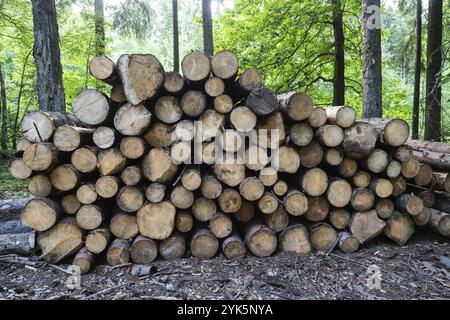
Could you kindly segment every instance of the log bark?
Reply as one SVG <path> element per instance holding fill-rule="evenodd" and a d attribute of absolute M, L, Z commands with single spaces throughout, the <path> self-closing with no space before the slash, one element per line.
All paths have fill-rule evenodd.
<path fill-rule="evenodd" d="M 432 177 L 431 188 L 435 190 L 444 191 L 448 193 L 450 193 L 450 175 L 449 173 L 445 173 L 433 172 Z"/>
<path fill-rule="evenodd" d="M 16 254 L 23 255 L 27 256 L 33 253 L 35 249 L 36 235 L 36 231 L 27 231 L 29 232 L 17 233 L 12 233 L 0 234 L 0 256 L 6 254 Z"/>
<path fill-rule="evenodd" d="M 439 153 L 443 153 L 450 154 L 450 144 L 446 143 L 436 142 L 427 141 L 411 140 L 407 140 L 405 144 L 411 148 L 418 151 L 429 151 Z"/>
<path fill-rule="evenodd" d="M 445 171 L 450 171 L 450 154 L 439 153 L 435 152 L 421 151 L 413 151 L 413 157 L 417 160 L 421 162 L 429 165 L 434 169 Z"/>
<path fill-rule="evenodd" d="M 275 112 L 278 106 L 277 96 L 274 92 L 266 88 L 263 87 L 252 90 L 248 96 L 245 101 L 245 105 L 253 111 L 256 115 L 261 116 L 266 116 L 271 114 Z"/>
<path fill-rule="evenodd" d="M 437 232 L 443 236 L 448 237 L 450 237 L 450 215 L 447 213 L 443 212 L 433 209 L 428 209 L 431 211 L 431 215 L 429 223 L 430 228 Z"/>

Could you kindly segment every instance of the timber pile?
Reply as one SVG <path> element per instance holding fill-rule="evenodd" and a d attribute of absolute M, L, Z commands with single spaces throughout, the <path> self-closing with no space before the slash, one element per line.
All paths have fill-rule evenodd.
<path fill-rule="evenodd" d="M 319 251 L 329 252 L 336 247 L 347 253 L 355 252 L 363 244 L 383 234 L 402 246 L 413 235 L 415 226 L 427 226 L 445 236 L 450 234 L 450 206 L 444 195 L 449 189 L 450 149 L 448 145 L 421 145 L 417 142 L 407 142 L 410 127 L 401 119 L 357 119 L 356 112 L 350 107 L 318 108 L 307 94 L 294 92 L 277 95 L 262 85 L 262 77 L 255 68 L 248 69 L 238 75 L 238 59 L 230 51 L 223 51 L 210 58 L 199 52 L 190 53 L 182 61 L 183 76 L 174 72 L 166 72 L 154 55 L 122 55 L 116 64 L 106 57 L 95 57 L 90 64 L 90 72 L 95 78 L 113 86 L 109 95 L 91 89 L 81 92 L 73 102 L 73 115 L 37 111 L 26 115 L 22 124 L 24 137 L 20 142 L 10 172 L 16 179 L 29 179 L 28 191 L 35 197 L 27 202 L 21 213 L 21 225 L 37 231 L 37 243 L 44 259 L 54 264 L 72 256 L 83 273 L 89 271 L 99 255 L 104 254 L 108 263 L 113 266 L 127 263 L 148 264 L 158 257 L 168 260 L 181 258 L 189 252 L 199 259 L 209 259 L 221 251 L 229 259 L 244 257 L 248 249 L 254 256 L 265 257 L 272 255 L 276 249 L 303 254 Z M 433 190 L 443 191 L 437 197 Z M 226 160 L 217 159 L 226 154 Z"/>

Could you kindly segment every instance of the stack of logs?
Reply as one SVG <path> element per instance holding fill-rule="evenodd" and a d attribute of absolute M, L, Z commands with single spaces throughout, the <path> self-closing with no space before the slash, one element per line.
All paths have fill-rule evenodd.
<path fill-rule="evenodd" d="M 122 55 L 116 64 L 106 57 L 96 57 L 89 63 L 92 76 L 113 87 L 109 96 L 92 89 L 81 92 L 72 103 L 73 115 L 38 111 L 27 114 L 22 122 L 23 132 L 10 172 L 16 179 L 29 179 L 28 190 L 35 197 L 27 202 L 21 213 L 21 226 L 37 231 L 37 243 L 45 260 L 56 263 L 75 255 L 73 262 L 84 274 L 92 268 L 96 256 L 104 254 L 111 266 L 129 263 L 148 264 L 158 257 L 169 260 L 181 258 L 190 252 L 195 258 L 208 259 L 222 251 L 225 257 L 232 259 L 245 256 L 247 250 L 257 257 L 271 256 L 278 247 L 281 251 L 308 254 L 314 250 L 328 252 L 336 247 L 347 253 L 355 252 L 359 246 L 383 234 L 402 246 L 413 235 L 415 226 L 427 226 L 445 236 L 450 235 L 450 206 L 444 195 L 450 191 L 450 175 L 435 170 L 448 171 L 450 167 L 450 146 L 442 144 L 405 143 L 409 135 L 408 123 L 400 119 L 357 119 L 356 111 L 349 107 L 316 108 L 308 94 L 292 92 L 279 95 L 262 86 L 262 79 L 257 69 L 249 68 L 238 75 L 238 59 L 231 51 L 221 51 L 211 58 L 197 51 L 189 54 L 182 61 L 182 75 L 166 71 L 154 55 Z M 217 161 L 219 152 L 227 155 L 227 161 Z M 430 189 L 442 191 L 438 196 Z"/>

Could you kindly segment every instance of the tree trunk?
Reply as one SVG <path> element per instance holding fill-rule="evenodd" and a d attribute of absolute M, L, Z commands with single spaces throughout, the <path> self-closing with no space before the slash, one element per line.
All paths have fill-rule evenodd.
<path fill-rule="evenodd" d="M 1 117 L 1 132 L 0 145 L 2 152 L 3 152 L 7 153 L 8 149 L 8 112 L 6 96 L 6 92 L 5 81 L 3 75 L 2 66 L 0 63 L 0 101 L 1 111 L 0 109 Z"/>
<path fill-rule="evenodd" d="M 421 71 L 422 57 L 422 0 L 417 0 L 416 3 L 416 52 L 414 86 L 414 96 L 412 116 L 412 139 L 419 139 L 419 120 L 420 92 Z"/>
<path fill-rule="evenodd" d="M 32 6 L 34 29 L 34 56 L 36 64 L 37 76 L 37 87 L 40 110 L 66 112 L 62 73 L 62 68 L 60 60 L 59 35 L 57 21 L 55 0 L 32 0 Z"/>
<path fill-rule="evenodd" d="M 211 0 L 202 0 L 202 8 L 203 28 L 204 50 L 205 54 L 209 56 L 214 56 L 213 35 L 212 17 L 211 10 Z"/>
<path fill-rule="evenodd" d="M 333 85 L 334 89 L 333 98 L 333 105 L 338 106 L 345 105 L 345 61 L 344 42 L 345 42 L 343 26 L 343 10 L 341 0 L 333 0 L 334 9 L 333 16 L 333 25 L 335 45 L 335 53 L 334 70 Z"/>
<path fill-rule="evenodd" d="M 382 117 L 382 78 L 381 65 L 382 61 L 381 46 L 381 27 L 379 24 L 381 23 L 380 10 L 380 0 L 362 0 L 363 20 L 363 117 L 367 118 L 374 117 Z"/>
<path fill-rule="evenodd" d="M 173 22 L 173 63 L 174 71 L 177 72 L 179 71 L 179 40 L 178 19 L 178 1 L 176 0 L 172 0 L 172 8 L 173 16 L 172 15 Z"/>
<path fill-rule="evenodd" d="M 96 56 L 99 56 L 104 54 L 105 48 L 105 41 L 104 18 L 104 5 L 103 0 L 95 0 L 94 6 L 95 8 L 95 48 Z"/>
<path fill-rule="evenodd" d="M 440 75 L 442 64 L 442 27 L 443 5 L 443 1 L 439 0 L 429 0 L 428 25 L 427 63 L 426 88 L 426 93 L 425 130 L 424 139 L 431 141 L 441 141 L 441 99 L 442 95 L 441 90 L 441 75 Z"/>

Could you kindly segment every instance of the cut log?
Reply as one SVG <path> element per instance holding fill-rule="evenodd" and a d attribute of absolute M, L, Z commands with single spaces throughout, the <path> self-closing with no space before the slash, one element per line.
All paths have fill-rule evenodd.
<path fill-rule="evenodd" d="M 431 215 L 429 223 L 429 227 L 443 236 L 448 237 L 450 237 L 450 214 L 433 209 L 430 208 Z"/>
<path fill-rule="evenodd" d="M 221 195 L 222 191 L 222 186 L 220 182 L 213 176 L 204 176 L 202 180 L 201 187 L 200 191 L 203 196 L 209 199 L 216 199 Z"/>
<path fill-rule="evenodd" d="M 185 188 L 190 191 L 194 191 L 200 188 L 202 183 L 202 178 L 199 170 L 198 170 L 194 168 L 190 168 L 186 170 L 182 174 L 181 178 L 181 182 L 184 187 Z"/>
<path fill-rule="evenodd" d="M 336 179 L 329 184 L 327 192 L 327 198 L 330 204 L 338 208 L 342 208 L 346 206 L 350 203 L 352 195 L 352 188 L 350 184 L 346 180 L 342 179 Z"/>
<path fill-rule="evenodd" d="M 244 180 L 241 183 L 239 187 L 239 191 L 240 193 L 243 198 L 249 201 L 255 201 L 259 199 L 263 196 L 265 190 L 264 186 L 260 180 L 258 178 L 254 177 L 249 177 Z"/>
<path fill-rule="evenodd" d="M 186 241 L 184 237 L 178 234 L 174 234 L 166 239 L 160 242 L 159 247 L 159 253 L 162 258 L 167 261 L 173 261 L 171 260 L 181 259 L 184 255 L 186 251 Z"/>
<path fill-rule="evenodd" d="M 349 254 L 358 251 L 359 247 L 359 243 L 358 239 L 351 235 L 350 233 L 346 232 L 341 232 L 338 234 L 339 240 L 339 249 L 345 253 Z"/>
<path fill-rule="evenodd" d="M 343 128 L 349 128 L 355 123 L 357 115 L 355 110 L 352 108 L 344 106 L 336 106 L 334 107 L 329 107 L 325 109 L 328 121 L 328 123 L 335 125 L 337 125 Z"/>
<path fill-rule="evenodd" d="M 368 123 L 375 127 L 379 136 L 380 142 L 394 147 L 399 147 L 405 143 L 409 136 L 409 126 L 405 120 L 399 119 L 373 118 L 368 119 L 359 120 Z"/>
<path fill-rule="evenodd" d="M 377 133 L 376 129 L 373 125 L 365 123 L 358 122 L 352 126 L 344 131 L 344 137 L 342 146 L 347 156 L 354 159 L 363 159 L 368 156 L 374 150 L 377 140 Z"/>
<path fill-rule="evenodd" d="M 133 55 L 123 55 L 119 57 L 117 64 L 118 72 L 122 81 L 127 101 L 135 105 L 137 105 L 144 101 L 154 97 L 162 86 L 164 81 L 164 71 L 163 67 L 156 57 L 150 54 L 135 54 Z"/>
<path fill-rule="evenodd" d="M 232 110 L 230 114 L 230 122 L 234 129 L 240 132 L 248 132 L 255 128 L 257 121 L 257 117 L 254 112 L 247 107 L 237 107 Z"/>
<path fill-rule="evenodd" d="M 174 189 L 173 187 L 170 197 L 172 203 L 176 208 L 181 209 L 187 209 L 191 207 L 193 205 L 194 201 L 194 194 L 193 192 L 186 189 L 185 187 L 181 186 L 176 186 Z"/>
<path fill-rule="evenodd" d="M 126 186 L 121 189 L 117 195 L 116 199 L 116 203 L 119 208 L 123 211 L 129 213 L 138 211 L 142 206 L 144 202 L 144 195 L 142 191 L 136 187 Z"/>
<path fill-rule="evenodd" d="M 94 264 L 95 260 L 95 257 L 93 253 L 89 252 L 87 248 L 83 247 L 75 256 L 74 261 L 73 259 L 72 265 L 78 267 L 81 275 L 88 273 L 92 268 Z"/>
<path fill-rule="evenodd" d="M 425 207 L 433 207 L 436 199 L 435 194 L 432 190 L 427 189 L 413 185 L 408 185 L 407 187 L 407 191 L 412 194 L 422 199 L 423 203 Z"/>
<path fill-rule="evenodd" d="M 413 152 L 411 148 L 405 145 L 403 146 L 401 146 L 395 149 L 393 153 L 395 159 L 401 162 L 407 161 L 413 157 Z"/>
<path fill-rule="evenodd" d="M 236 131 L 231 129 L 227 129 L 220 135 L 218 140 L 221 148 L 224 152 L 230 153 L 232 154 L 238 152 L 241 148 L 244 142 L 241 135 L 237 132 Z"/>
<path fill-rule="evenodd" d="M 283 231 L 288 227 L 289 223 L 289 216 L 285 209 L 281 207 L 277 207 L 279 208 L 273 213 L 264 215 L 264 220 L 267 226 L 276 233 Z"/>
<path fill-rule="evenodd" d="M 126 137 L 121 140 L 120 145 L 120 150 L 123 155 L 128 159 L 129 159 L 135 160 L 141 158 L 144 154 L 146 150 L 146 145 L 145 140 L 139 137 Z"/>
<path fill-rule="evenodd" d="M 173 123 L 176 118 L 180 115 L 181 116 L 182 112 L 191 117 L 197 117 L 205 110 L 206 106 L 206 98 L 204 94 L 199 91 L 189 90 L 182 96 L 181 103 L 175 100 L 170 97 L 166 97 L 161 106 L 160 112 L 164 114 L 167 113 L 174 115 L 169 119 L 165 115 L 162 120 L 159 116 L 158 118 L 165 123 Z"/>
<path fill-rule="evenodd" d="M 74 254 L 83 247 L 83 235 L 81 230 L 77 225 L 74 219 L 66 218 L 58 223 L 52 228 L 38 235 L 37 242 L 42 251 L 42 258 L 50 263 L 57 263 L 66 258 Z"/>
<path fill-rule="evenodd" d="M 209 259 L 213 257 L 217 252 L 219 248 L 219 241 L 208 229 L 200 228 L 193 234 L 190 246 L 192 255 L 199 259 Z"/>
<path fill-rule="evenodd" d="M 331 251 L 336 244 L 338 240 L 338 236 L 336 230 L 331 226 L 325 223 L 319 223 L 312 226 L 310 230 L 310 236 L 312 245 L 315 250 L 325 252 Z"/>
<path fill-rule="evenodd" d="M 123 265 L 129 263 L 130 258 L 129 251 L 130 249 L 128 240 L 116 239 L 111 243 L 106 255 L 108 264 L 111 266 L 116 266 Z"/>
<path fill-rule="evenodd" d="M 118 192 L 120 187 L 120 183 L 119 179 L 113 176 L 105 176 L 101 177 L 96 181 L 95 188 L 96 191 L 99 196 L 105 199 L 109 199 L 114 197 Z"/>
<path fill-rule="evenodd" d="M 223 114 L 219 113 L 215 110 L 207 109 L 201 114 L 199 119 L 201 127 L 201 130 L 197 129 L 200 136 L 200 139 L 202 142 L 209 141 L 217 136 L 224 124 L 225 118 Z"/>
<path fill-rule="evenodd" d="M 112 234 L 116 237 L 120 239 L 129 240 L 134 238 L 139 232 L 138 228 L 137 219 L 135 215 L 128 214 L 123 212 L 116 212 L 112 217 L 110 223 L 110 229 Z"/>
<path fill-rule="evenodd" d="M 26 166 L 30 169 L 37 172 L 42 172 L 46 171 L 56 164 L 58 157 L 59 153 L 57 148 L 53 144 L 49 143 L 37 143 L 29 146 L 25 151 L 23 155 L 23 161 Z"/>
<path fill-rule="evenodd" d="M 255 207 L 254 203 L 247 201 L 243 200 L 240 209 L 236 212 L 234 214 L 235 219 L 239 222 L 241 222 L 245 223 L 251 221 L 255 214 Z"/>
<path fill-rule="evenodd" d="M 386 169 L 390 162 L 389 156 L 385 150 L 381 149 L 375 149 L 368 157 L 367 159 L 363 160 L 362 161 L 363 167 L 368 169 L 371 172 L 376 174 L 380 174 L 381 173 Z"/>
<path fill-rule="evenodd" d="M 153 203 L 157 203 L 162 201 L 164 199 L 166 191 L 166 186 L 162 184 L 158 183 L 152 183 L 147 187 L 146 192 L 146 196 L 147 200 Z"/>
<path fill-rule="evenodd" d="M 22 157 L 24 152 L 32 143 L 25 138 L 22 138 L 17 142 L 16 147 L 14 154 L 15 157 Z"/>
<path fill-rule="evenodd" d="M 102 127 L 98 127 L 95 131 L 93 135 L 93 141 L 96 146 L 102 149 L 107 149 L 113 147 L 119 139 L 118 138 L 118 132 L 114 129 L 109 127 L 103 126 Z"/>
<path fill-rule="evenodd" d="M 226 215 L 220 212 L 216 212 L 209 222 L 209 229 L 210 231 L 216 238 L 221 239 L 228 237 L 232 232 L 233 230 L 233 225 L 232 221 L 229 216 Z"/>
<path fill-rule="evenodd" d="M 177 141 L 186 141 L 188 142 L 193 140 L 195 136 L 195 125 L 193 121 L 189 120 L 182 120 L 176 124 L 174 133 Z"/>
<path fill-rule="evenodd" d="M 36 231 L 30 231 L 22 233 L 14 233 L 0 234 L 0 256 L 6 254 L 16 254 L 28 256 L 28 255 L 32 254 L 35 249 L 36 235 Z"/>
<path fill-rule="evenodd" d="M 421 164 L 420 167 L 418 174 L 414 177 L 414 181 L 416 185 L 423 187 L 427 186 L 427 185 L 431 184 L 433 177 L 433 172 L 432 167 L 426 164 Z"/>
<path fill-rule="evenodd" d="M 77 119 L 78 119 L 83 123 L 87 125 L 93 126 L 97 126 L 109 121 L 111 118 L 113 112 L 113 108 L 111 108 L 110 103 L 107 97 L 103 94 L 93 89 L 87 89 L 76 96 L 73 103 L 73 112 Z"/>
<path fill-rule="evenodd" d="M 290 253 L 294 253 L 302 255 L 309 255 L 312 251 L 312 247 L 311 243 L 309 239 L 309 233 L 307 229 L 304 225 L 298 223 L 294 223 L 289 226 L 280 234 L 279 239 L 279 244 L 281 251 Z"/>
<path fill-rule="evenodd" d="M 386 227 L 384 231 L 386 236 L 396 242 L 398 245 L 403 246 L 411 237 L 414 233 L 414 223 L 410 216 L 406 214 L 398 212 L 394 212 L 394 213 L 386 222 Z"/>
<path fill-rule="evenodd" d="M 444 192 L 450 193 L 450 175 L 449 173 L 445 173 L 433 172 L 433 175 L 431 184 L 431 188 L 435 190 L 446 191 Z"/>
<path fill-rule="evenodd" d="M 102 207 L 95 205 L 83 205 L 76 214 L 76 221 L 79 226 L 84 230 L 93 230 L 99 228 L 103 222 L 106 218 L 105 211 Z"/>
<path fill-rule="evenodd" d="M 327 121 L 327 113 L 324 108 L 318 107 L 314 107 L 311 114 L 308 118 L 307 120 L 309 124 L 312 128 L 317 128 L 315 129 L 322 127 Z"/>
<path fill-rule="evenodd" d="M 142 172 L 138 167 L 134 166 L 129 166 L 124 169 L 121 174 L 121 178 L 123 182 L 126 186 L 136 186 L 141 181 L 143 176 Z"/>
<path fill-rule="evenodd" d="M 403 194 L 395 200 L 395 204 L 398 210 L 402 212 L 406 212 L 413 216 L 415 216 L 419 214 L 423 211 L 424 207 L 423 202 L 419 197 L 409 194 Z"/>
<path fill-rule="evenodd" d="M 70 194 L 65 196 L 64 196 L 61 201 L 61 206 L 63 210 L 63 212 L 70 215 L 74 215 L 78 211 L 81 206 L 81 204 L 77 198 L 76 195 Z"/>
<path fill-rule="evenodd" d="M 222 251 L 226 258 L 231 260 L 234 259 L 240 259 L 245 257 L 246 253 L 246 248 L 244 243 L 240 236 L 237 233 L 233 233 L 233 234 L 226 238 L 222 243 Z"/>
<path fill-rule="evenodd" d="M 391 217 L 395 210 L 395 206 L 394 202 L 390 199 L 379 199 L 376 201 L 375 208 L 377 215 L 382 219 L 387 219 Z"/>
<path fill-rule="evenodd" d="M 115 148 L 104 150 L 99 153 L 97 157 L 98 161 L 97 162 L 97 166 L 99 173 L 103 176 L 110 175 L 114 175 L 119 173 L 125 168 L 126 164 L 126 159 L 119 150 Z"/>
<path fill-rule="evenodd" d="M 337 168 L 337 171 L 340 176 L 344 178 L 349 178 L 353 177 L 356 174 L 358 170 L 358 166 L 356 161 L 352 159 L 346 158 L 345 158 Z"/>
<path fill-rule="evenodd" d="M 328 201 L 326 197 L 324 196 L 320 196 L 318 197 L 310 197 L 306 200 L 308 200 L 308 204 L 307 209 L 304 215 L 305 218 L 309 221 L 314 222 L 325 221 L 330 211 L 330 206 Z"/>
<path fill-rule="evenodd" d="M 268 192 L 267 192 L 258 200 L 257 205 L 258 209 L 264 214 L 271 214 L 275 212 L 278 209 L 279 205 L 279 201 L 275 196 Z M 296 208 L 292 208 L 291 211 L 295 212 L 294 209 Z"/>
<path fill-rule="evenodd" d="M 267 187 L 271 187 L 275 185 L 275 184 L 278 180 L 278 175 L 276 170 L 272 167 L 264 167 L 266 168 L 262 168 L 259 173 L 259 179 L 263 184 L 263 185 Z M 450 183 L 450 178 L 449 181 Z"/>
<path fill-rule="evenodd" d="M 351 216 L 349 212 L 346 210 L 342 208 L 337 208 L 339 209 L 334 209 L 330 212 L 329 217 L 330 222 L 333 227 L 339 230 L 341 230 L 346 229 L 349 224 Z"/>
<path fill-rule="evenodd" d="M 194 224 L 194 220 L 193 216 L 190 212 L 184 211 L 178 211 L 176 214 L 175 223 L 175 227 L 179 232 L 184 233 L 190 232 L 192 229 Z"/>
<path fill-rule="evenodd" d="M 358 188 L 366 188 L 370 185 L 372 177 L 367 171 L 358 171 L 352 178 L 353 185 Z"/>
<path fill-rule="evenodd" d="M 430 165 L 433 168 L 439 170 L 446 171 L 450 171 L 450 154 L 439 153 L 435 152 L 421 151 L 413 151 L 413 156 L 414 158 L 422 163 Z"/>
<path fill-rule="evenodd" d="M 89 232 L 86 238 L 86 242 L 85 244 L 87 249 L 91 252 L 95 254 L 99 254 L 105 251 L 108 246 L 111 239 L 111 233 L 109 229 L 110 228 L 98 228 L 100 229 L 96 229 Z"/>
<path fill-rule="evenodd" d="M 261 171 L 270 161 L 269 157 L 266 150 L 258 146 L 254 145 L 250 145 L 248 149 L 245 150 L 245 163 L 246 167 L 250 170 L 257 171 Z M 272 167 L 271 169 L 275 171 Z"/>
<path fill-rule="evenodd" d="M 390 178 L 395 178 L 399 176 L 401 174 L 402 166 L 400 162 L 395 160 L 392 160 L 388 165 L 383 174 L 387 177 Z"/>
<path fill-rule="evenodd" d="M 281 180 L 278 180 L 274 185 L 272 189 L 276 196 L 281 197 L 283 197 L 288 191 L 289 186 L 288 185 L 285 181 Z"/>
<path fill-rule="evenodd" d="M 163 86 L 166 91 L 170 94 L 172 94 L 176 95 L 182 93 L 184 88 L 186 87 L 186 82 L 182 76 L 177 72 L 166 72 L 165 74 Z"/>
<path fill-rule="evenodd" d="M 275 112 L 278 106 L 277 96 L 274 92 L 266 88 L 263 87 L 252 90 L 248 96 L 245 101 L 245 105 L 253 111 L 256 115 L 261 116 L 266 116 L 271 114 Z"/>
<path fill-rule="evenodd" d="M 277 247 L 277 238 L 274 232 L 266 226 L 256 221 L 254 221 L 249 223 L 246 227 L 245 234 L 245 244 L 252 254 L 258 257 L 267 257 L 273 254 Z"/>
<path fill-rule="evenodd" d="M 381 198 L 387 198 L 391 196 L 393 191 L 393 186 L 391 182 L 389 180 L 381 178 L 374 178 L 376 179 L 372 179 L 370 186 L 371 191 L 378 197 Z"/>
<path fill-rule="evenodd" d="M 340 127 L 336 125 L 325 125 L 321 127 L 316 130 L 315 135 L 316 140 L 320 142 L 323 146 L 330 147 L 336 147 L 342 143 L 344 138 L 344 133 L 341 127 Z"/>
<path fill-rule="evenodd" d="M 80 124 L 80 123 L 75 117 L 61 113 L 57 112 L 53 112 L 35 111 L 25 115 L 22 121 L 22 129 L 23 135 L 28 141 L 36 143 L 39 142 L 45 142 L 49 141 L 52 137 L 56 129 L 61 126 L 67 124 L 67 125 L 76 126 Z"/>
<path fill-rule="evenodd" d="M 113 85 L 110 92 L 110 100 L 116 103 L 121 104 L 126 102 L 126 98 L 123 86 L 124 85 L 119 84 Z"/>
<path fill-rule="evenodd" d="M 233 80 L 237 74 L 239 66 L 238 60 L 235 54 L 228 50 L 224 50 L 215 54 L 211 61 L 211 67 L 213 74 L 221 79 L 226 80 Z"/>
<path fill-rule="evenodd" d="M 99 80 L 111 85 L 115 84 L 120 83 L 120 79 L 118 76 L 116 67 L 114 63 L 110 59 L 105 56 L 96 56 L 90 61 L 89 66 L 89 70 L 91 75 L 98 80 Z"/>
<path fill-rule="evenodd" d="M 134 263 L 139 264 L 149 264 L 155 260 L 158 254 L 158 245 L 155 241 L 142 236 L 138 236 L 134 241 L 131 247 L 130 252 L 131 259 Z"/>
<path fill-rule="evenodd" d="M 119 109 L 116 113 L 114 119 L 114 126 L 122 135 L 129 136 L 137 136 L 143 133 L 149 126 L 151 117 L 151 113 L 142 104 L 134 105 L 129 103 L 119 108 Z M 158 118 L 158 102 L 155 106 L 155 114 Z M 170 110 L 167 110 L 167 113 L 170 114 Z"/>
<path fill-rule="evenodd" d="M 14 179 L 24 180 L 28 179 L 32 175 L 33 171 L 28 167 L 22 159 L 16 159 L 14 160 L 13 160 L 9 168 L 9 171 L 12 177 L 16 178 Z"/>
<path fill-rule="evenodd" d="M 139 231 L 142 235 L 155 240 L 164 240 L 170 236 L 174 228 L 176 211 L 174 206 L 168 201 L 164 201 L 159 203 L 149 203 L 143 206 L 137 213 L 137 222 L 139 229 Z"/>
<path fill-rule="evenodd" d="M 305 168 L 313 168 L 319 165 L 322 161 L 324 157 L 324 151 L 322 146 L 317 142 L 313 140 L 311 143 L 304 147 L 301 147 L 298 152 L 300 159 L 301 166 Z"/>
<path fill-rule="evenodd" d="M 192 152 L 191 142 L 182 141 L 181 142 L 177 142 L 172 145 L 170 150 L 170 154 L 172 159 L 172 162 L 177 165 L 186 164 L 191 164 Z"/>
<path fill-rule="evenodd" d="M 209 75 L 211 70 L 210 61 L 208 57 L 204 54 L 200 52 L 191 52 L 184 57 L 181 63 L 182 72 L 184 77 L 188 80 L 194 82 L 200 82 L 206 79 Z"/>
<path fill-rule="evenodd" d="M 57 128 L 54 134 L 53 141 L 55 145 L 60 151 L 69 152 L 73 151 L 81 146 L 85 145 L 89 145 L 92 141 L 92 136 L 95 130 L 91 129 L 75 127 L 67 125 L 64 125 L 58 128 Z"/>
<path fill-rule="evenodd" d="M 366 211 L 370 210 L 373 206 L 375 201 L 375 197 L 372 191 L 368 189 L 364 188 L 356 188 L 358 189 L 354 189 L 352 194 L 351 203 L 352 208 L 356 211 Z"/>
<path fill-rule="evenodd" d="M 213 168 L 214 168 L 214 172 L 217 178 L 222 182 L 231 187 L 235 187 L 239 185 L 245 178 L 245 165 L 241 164 L 233 163 L 229 164 L 225 163 L 224 164 L 216 163 Z"/>
<path fill-rule="evenodd" d="M 29 201 L 25 207 L 21 214 L 21 221 L 24 226 L 28 226 L 35 230 L 42 232 L 50 229 L 55 225 L 62 214 L 62 210 L 59 204 L 51 199 L 45 198 L 34 198 Z"/>
<path fill-rule="evenodd" d="M 99 149 L 92 147 L 84 147 L 74 151 L 71 156 L 71 162 L 75 169 L 82 173 L 91 173 L 97 169 L 98 160 L 97 156 L 99 152 Z"/>
<path fill-rule="evenodd" d="M 304 192 L 310 196 L 319 196 L 325 193 L 328 187 L 328 176 L 325 171 L 319 168 L 308 169 L 303 175 L 300 176 L 299 183 Z"/>
<path fill-rule="evenodd" d="M 301 121 L 306 119 L 311 116 L 314 106 L 312 100 L 310 96 L 303 93 L 289 92 L 278 96 L 278 100 L 280 109 L 288 118 L 294 121 Z"/>
<path fill-rule="evenodd" d="M 164 147 L 166 148 L 171 146 L 174 141 L 173 137 L 174 131 L 173 127 L 161 122 L 154 122 L 150 127 L 146 134 L 145 133 L 144 138 L 149 145 L 156 148 L 160 148 Z"/>
<path fill-rule="evenodd" d="M 337 166 L 341 164 L 343 162 L 344 158 L 344 154 L 340 149 L 334 148 L 327 148 L 324 153 L 324 159 L 327 164 L 333 166 Z"/>
<path fill-rule="evenodd" d="M 298 123 L 294 125 L 293 125 L 290 130 L 290 138 L 293 143 L 298 146 L 302 147 L 308 145 L 312 140 L 314 136 L 314 133 L 312 127 L 305 123 Z"/>
<path fill-rule="evenodd" d="M 88 183 L 86 183 L 82 185 L 77 189 L 76 196 L 77 198 L 81 204 L 91 204 L 95 202 L 98 198 L 98 195 L 95 189 L 95 185 Z"/>
<path fill-rule="evenodd" d="M 391 179 L 390 180 L 393 186 L 393 189 L 392 196 L 397 197 L 401 195 L 405 192 L 407 188 L 407 184 L 406 181 L 403 176 L 399 176 L 399 177 Z"/>
<path fill-rule="evenodd" d="M 251 132 L 250 139 L 251 143 L 259 145 L 261 148 L 274 150 L 279 148 L 279 146 L 284 144 L 288 130 L 285 125 L 283 116 L 281 112 L 276 112 L 266 117 L 259 117 L 256 128 L 256 132 Z M 255 137 L 257 140 L 256 142 Z"/>
<path fill-rule="evenodd" d="M 285 146 L 281 146 L 275 153 L 276 161 L 271 163 L 277 168 L 276 164 L 278 161 L 278 171 L 284 173 L 295 174 L 298 170 L 300 166 L 300 157 L 298 153 L 294 148 Z"/>
<path fill-rule="evenodd" d="M 376 237 L 383 232 L 386 225 L 386 223 L 377 216 L 376 210 L 369 210 L 371 211 L 360 212 L 356 212 L 352 217 L 349 225 L 349 229 L 353 236 L 361 243 L 365 243 Z"/>
<path fill-rule="evenodd" d="M 217 77 L 212 77 L 207 80 L 205 84 L 204 89 L 207 95 L 211 97 L 216 97 L 222 95 L 225 91 L 225 85 L 223 80 Z"/>
<path fill-rule="evenodd" d="M 233 213 L 238 212 L 242 204 L 242 198 L 240 194 L 236 191 L 232 189 L 227 189 L 222 192 L 218 199 L 219 206 L 222 212 L 227 213 Z M 215 213 L 214 211 L 213 214 Z"/>
<path fill-rule="evenodd" d="M 420 226 L 427 226 L 431 218 L 431 212 L 428 207 L 424 207 L 424 209 L 420 214 L 416 216 L 412 216 L 413 222 L 414 220 L 415 225 Z"/>
<path fill-rule="evenodd" d="M 259 71 L 255 68 L 249 68 L 244 71 L 239 78 L 235 83 L 232 90 L 236 99 L 236 100 L 240 100 L 242 97 L 246 97 L 253 90 L 260 88 L 262 85 L 262 77 Z"/>
<path fill-rule="evenodd" d="M 232 111 L 233 107 L 233 102 L 232 98 L 228 95 L 227 94 L 223 94 L 214 98 L 213 104 L 216 111 L 223 114 L 226 114 Z"/>
<path fill-rule="evenodd" d="M 178 166 L 172 162 L 171 156 L 168 152 L 161 148 L 153 148 L 147 155 L 144 159 L 142 163 L 142 170 L 145 177 L 152 182 L 166 183 L 173 179 L 178 170 Z"/>
<path fill-rule="evenodd" d="M 434 142 L 426 141 L 412 140 L 408 140 L 405 144 L 415 150 L 420 151 L 424 150 L 439 153 L 445 153 L 450 154 L 450 146 L 448 143 Z"/>

